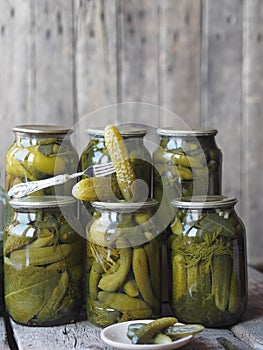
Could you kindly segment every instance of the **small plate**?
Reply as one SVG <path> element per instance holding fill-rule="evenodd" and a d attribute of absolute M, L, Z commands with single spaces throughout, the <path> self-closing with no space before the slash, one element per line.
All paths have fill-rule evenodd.
<path fill-rule="evenodd" d="M 119 323 L 109 326 L 105 328 L 101 331 L 101 339 L 107 344 L 116 348 L 120 349 L 131 350 L 129 349 L 136 350 L 148 350 L 152 349 L 161 350 L 176 349 L 188 343 L 192 339 L 193 335 L 190 335 L 179 339 L 167 344 L 132 344 L 130 339 L 126 335 L 128 328 L 129 324 L 140 323 L 149 323 L 153 320 L 133 320 L 135 321 L 130 321 Z"/>

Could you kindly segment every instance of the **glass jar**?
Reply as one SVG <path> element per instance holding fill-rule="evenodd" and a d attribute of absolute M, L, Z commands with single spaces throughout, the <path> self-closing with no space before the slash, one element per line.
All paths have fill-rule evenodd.
<path fill-rule="evenodd" d="M 91 203 L 94 209 L 93 220 L 87 227 L 87 295 L 86 306 L 89 320 L 99 326 L 105 326 L 115 323 L 135 319 L 157 318 L 161 311 L 161 248 L 160 235 L 154 221 L 154 216 L 156 201 L 150 200 L 143 203 L 129 203 L 125 202 L 119 203 L 97 202 Z"/>
<path fill-rule="evenodd" d="M 14 321 L 26 325 L 47 326 L 63 324 L 75 321 L 83 301 L 82 289 L 83 275 L 83 238 L 78 234 L 81 229 L 74 213 L 74 198 L 67 196 L 33 196 L 20 199 L 11 199 L 10 204 L 14 209 L 14 214 L 12 220 L 5 230 L 4 235 L 4 272 L 5 300 L 6 310 Z"/>
<path fill-rule="evenodd" d="M 215 136 L 218 130 L 205 130 L 185 131 L 169 129 L 157 129 L 157 132 L 160 137 L 160 147 L 153 153 L 154 171 L 154 198 L 160 202 L 164 193 L 167 198 L 166 200 L 168 207 L 171 200 L 179 196 L 206 195 L 216 195 L 221 194 L 222 170 L 222 154 L 215 141 Z"/>
<path fill-rule="evenodd" d="M 136 178 L 144 180 L 147 185 L 149 190 L 148 194 L 151 196 L 151 181 L 152 173 L 151 156 L 144 144 L 143 139 L 147 132 L 146 130 L 129 126 L 128 126 L 118 128 L 119 131 L 124 140 L 126 147 L 128 151 L 130 160 L 136 175 Z M 111 161 L 105 144 L 104 135 L 104 129 L 88 129 L 87 131 L 90 137 L 90 141 L 80 157 L 80 171 L 85 170 L 88 166 L 101 163 L 106 163 Z"/>
<path fill-rule="evenodd" d="M 4 289 L 3 268 L 3 233 L 4 229 L 8 222 L 11 218 L 12 213 L 12 209 L 10 205 L 9 204 L 9 199 L 8 195 L 5 190 L 1 187 L 0 188 L 0 312 L 3 310 L 4 306 Z"/>
<path fill-rule="evenodd" d="M 230 198 L 219 196 L 209 196 L 205 198 L 199 197 L 185 198 L 181 201 L 173 200 L 172 205 L 178 210 L 176 216 L 170 227 L 170 235 L 168 239 L 168 251 L 171 281 L 171 306 L 174 313 L 181 322 L 192 323 L 201 323 L 208 327 L 223 327 L 232 325 L 237 322 L 245 311 L 247 300 L 247 272 L 245 227 L 235 211 L 234 206 L 237 202 L 235 198 Z"/>
<path fill-rule="evenodd" d="M 78 166 L 78 155 L 71 142 L 69 136 L 71 133 L 70 129 L 66 129 L 60 126 L 46 125 L 22 125 L 13 128 L 15 135 L 15 141 L 8 150 L 6 156 L 6 188 L 7 192 L 13 186 L 19 183 L 23 182 L 39 180 L 66 173 L 70 174 L 76 171 Z M 54 187 L 49 187 L 33 194 L 35 195 L 66 194 L 70 195 L 72 186 L 76 182 L 72 181 L 65 184 Z"/>

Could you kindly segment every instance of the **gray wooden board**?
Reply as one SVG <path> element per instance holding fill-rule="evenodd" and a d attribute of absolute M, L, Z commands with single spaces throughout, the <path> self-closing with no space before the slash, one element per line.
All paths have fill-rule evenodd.
<path fill-rule="evenodd" d="M 1 155 L 0 160 L 1 182 L 2 186 L 4 185 L 5 153 L 13 141 L 14 137 L 11 128 L 19 123 L 25 123 L 30 120 L 31 107 L 31 93 L 33 88 L 31 78 L 31 38 L 30 3 L 26 0 L 11 0 L 9 1 L 0 1 L 0 25 L 1 29 L 0 34 L 0 120 L 1 130 Z"/>
<path fill-rule="evenodd" d="M 242 190 L 241 178 L 242 156 L 241 152 L 242 136 L 242 24 L 242 0 L 223 0 L 219 1 L 215 0 L 204 0 L 203 3 L 202 58 L 202 124 L 207 127 L 213 127 L 218 129 L 217 142 L 223 153 L 223 195 L 234 196 L 240 199 Z M 241 208 L 243 203 L 240 203 Z"/>
<path fill-rule="evenodd" d="M 124 103 L 131 102 L 137 102 L 136 108 L 127 108 L 120 106 L 120 111 L 118 117 L 119 122 L 140 122 L 154 127 L 159 120 L 154 118 L 154 113 L 143 105 L 140 105 L 141 102 L 159 105 L 159 86 L 158 65 L 159 61 L 158 40 L 158 1 L 153 1 L 121 0 L 116 2 L 118 3 L 116 23 L 117 27 L 117 59 L 118 75 L 117 86 L 118 102 Z"/>
<path fill-rule="evenodd" d="M 30 349 L 35 350 L 41 349 L 42 350 L 60 350 L 75 349 L 82 350 L 86 349 L 103 350 L 101 349 L 110 350 L 116 349 L 106 345 L 106 344 L 100 340 L 100 328 L 94 326 L 87 321 L 83 321 L 78 323 L 64 326 L 45 328 L 41 328 L 35 327 L 31 328 L 16 324 L 12 322 L 14 333 L 18 346 L 19 350 L 26 350 Z M 184 347 L 188 350 L 193 350 L 197 349 L 202 350 L 223 349 L 220 344 L 217 338 L 223 338 L 228 340 L 240 350 L 247 350 L 251 348 L 241 341 L 235 338 L 231 332 L 227 330 L 207 329 L 201 334 L 194 336 L 190 343 Z"/>
<path fill-rule="evenodd" d="M 8 344 L 6 329 L 5 325 L 4 318 L 0 316 L 0 349 L 3 350 L 9 350 L 10 348 Z"/>
<path fill-rule="evenodd" d="M 32 59 L 31 63 L 32 79 L 31 93 L 32 91 L 31 122 L 43 124 L 57 124 L 71 127 L 74 122 L 74 103 L 73 98 L 74 80 L 73 71 L 74 67 L 73 36 L 73 19 L 72 2 L 60 0 L 54 1 L 50 0 L 31 2 L 31 14 L 32 30 L 30 34 L 32 38 L 31 47 L 31 53 Z"/>
<path fill-rule="evenodd" d="M 254 349 L 263 349 L 263 274 L 260 272 L 253 269 L 249 269 L 249 288 L 248 303 L 247 310 L 241 322 L 231 328 L 231 330 L 235 336 L 251 346 Z"/>
<path fill-rule="evenodd" d="M 78 117 L 81 118 L 94 111 L 105 106 L 117 103 L 117 78 L 116 55 L 116 6 L 115 1 L 105 1 L 101 0 L 81 1 L 78 0 L 74 2 L 74 34 L 75 56 L 76 104 L 78 112 Z M 101 122 L 102 126 L 109 121 L 113 122 L 116 116 L 109 114 L 107 119 L 105 116 L 103 121 L 98 120 L 95 126 L 91 117 L 89 127 L 99 126 Z"/>
<path fill-rule="evenodd" d="M 4 184 L 4 155 L 14 138 L 11 128 L 21 123 L 53 123 L 71 126 L 83 116 L 99 108 L 118 102 L 137 101 L 160 105 L 183 117 L 188 124 L 194 127 L 218 127 L 217 143 L 223 152 L 223 193 L 239 198 L 238 211 L 247 225 L 249 262 L 254 265 L 263 266 L 262 257 L 263 239 L 257 235 L 261 230 L 261 214 L 263 206 L 263 183 L 259 174 L 263 172 L 261 156 L 263 119 L 261 114 L 263 101 L 262 90 L 263 70 L 262 66 L 263 10 L 263 0 L 181 0 L 149 1 L 101 0 L 51 1 L 10 0 L 0 2 L 0 131 L 1 147 L 0 168 L 2 175 L 1 184 Z M 129 120 L 129 116 L 108 113 L 103 121 Z M 150 124 L 153 119 L 151 112 L 147 110 L 144 119 Z M 159 121 L 164 127 L 167 120 L 161 115 Z M 140 114 L 134 113 L 134 120 L 138 121 Z"/>
<path fill-rule="evenodd" d="M 200 96 L 201 74 L 200 70 L 201 62 L 201 39 L 200 35 L 201 29 L 201 0 L 177 0 L 175 7 L 174 0 L 159 1 L 160 20 L 159 18 L 159 51 L 160 79 L 159 91 L 160 99 L 160 104 L 177 115 L 185 121 L 192 128 L 200 127 Z M 161 126 L 171 126 L 178 127 L 176 119 L 172 124 L 167 124 L 172 121 L 165 116 L 159 119 Z"/>
<path fill-rule="evenodd" d="M 242 181 L 244 212 L 245 222 L 247 227 L 248 239 L 248 252 L 250 263 L 263 269 L 263 241 L 260 234 L 262 227 L 262 220 L 261 220 L 263 201 L 263 183 L 262 178 L 263 164 L 262 159 L 263 139 L 262 135 L 263 125 L 262 111 L 263 105 L 263 92 L 262 88 L 263 82 L 263 67 L 262 63 L 263 47 L 263 2 L 260 0 L 251 1 L 247 0 L 244 3 L 244 31 L 243 35 L 244 39 L 243 47 L 244 57 L 243 80 L 243 108 L 244 114 L 243 135 L 243 141 L 241 147 L 243 154 L 243 183 Z"/>
<path fill-rule="evenodd" d="M 200 349 L 200 350 L 223 349 L 219 342 L 220 337 L 230 342 L 240 350 L 252 349 L 262 349 L 263 339 L 262 335 L 263 315 L 263 274 L 252 269 L 249 269 L 249 300 L 247 310 L 241 322 L 234 326 L 231 330 L 221 329 L 207 329 L 200 334 L 195 336 L 185 349 L 189 350 Z M 93 325 L 87 321 L 79 322 L 75 324 L 69 324 L 65 326 L 51 327 L 28 327 L 19 325 L 12 321 L 14 335 L 20 350 L 26 350 L 30 349 L 35 350 L 41 349 L 44 350 L 52 348 L 52 350 L 63 349 L 112 349 L 111 347 L 107 347 L 100 339 L 100 328 Z"/>
<path fill-rule="evenodd" d="M 109 123 L 114 124 L 117 120 L 117 114 L 114 106 L 117 102 L 117 91 L 116 40 L 116 6 L 115 1 L 105 1 L 101 0 L 81 1 L 78 0 L 74 2 L 74 38 L 75 56 L 74 60 L 75 70 L 75 88 L 74 92 L 75 96 L 75 108 L 78 114 L 75 123 L 75 133 L 73 137 L 76 142 L 76 147 L 80 155 L 88 142 L 89 137 L 86 131 L 87 128 L 105 127 Z"/>

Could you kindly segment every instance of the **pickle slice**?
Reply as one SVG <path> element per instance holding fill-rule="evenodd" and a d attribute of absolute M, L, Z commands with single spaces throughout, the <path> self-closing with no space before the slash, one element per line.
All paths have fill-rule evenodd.
<path fill-rule="evenodd" d="M 173 340 L 191 335 L 193 335 L 201 332 L 204 330 L 204 326 L 199 324 L 193 324 L 185 325 L 181 324 L 178 324 L 171 326 L 161 331 L 164 333 L 164 334 L 169 336 Z"/>
<path fill-rule="evenodd" d="M 123 196 L 127 201 L 131 201 L 133 198 L 133 191 L 132 183 L 136 180 L 136 176 L 134 171 L 131 165 L 127 149 L 121 135 L 116 127 L 112 125 L 108 125 L 105 129 L 105 133 L 104 137 L 105 139 L 105 143 L 112 161 L 116 170 L 116 174 L 118 183 Z"/>

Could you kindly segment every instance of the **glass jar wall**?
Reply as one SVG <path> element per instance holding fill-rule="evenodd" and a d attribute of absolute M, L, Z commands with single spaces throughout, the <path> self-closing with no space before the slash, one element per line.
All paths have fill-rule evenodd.
<path fill-rule="evenodd" d="M 155 211 L 156 201 L 150 200 L 144 203 L 117 203 L 93 202 L 94 214 L 93 220 L 87 227 L 87 297 L 86 304 L 88 317 L 91 322 L 101 326 L 105 326 L 115 323 L 135 319 L 157 318 L 161 311 L 161 248 L 160 237 L 153 215 Z"/>
<path fill-rule="evenodd" d="M 9 199 L 8 195 L 4 189 L 0 186 L 0 312 L 3 310 L 4 306 L 4 289 L 3 268 L 3 233 L 4 229 L 8 222 L 11 218 L 12 214 L 12 209 L 10 205 L 9 204 Z"/>
<path fill-rule="evenodd" d="M 23 182 L 39 180 L 51 177 L 60 174 L 76 172 L 78 165 L 78 155 L 71 142 L 69 137 L 70 129 L 66 129 L 62 127 L 49 125 L 23 125 L 13 128 L 15 135 L 15 141 L 8 150 L 6 156 L 6 188 L 7 192 L 13 186 L 19 183 Z M 73 182 L 71 180 L 69 183 L 53 187 L 49 187 L 34 194 L 34 195 L 53 194 L 71 194 L 71 190 Z"/>
<path fill-rule="evenodd" d="M 164 191 L 167 198 L 167 205 L 173 199 L 179 196 L 204 195 L 208 194 L 212 195 L 217 194 L 221 194 L 222 170 L 222 154 L 215 141 L 215 136 L 218 130 L 207 130 L 185 131 L 166 129 L 157 129 L 157 132 L 160 137 L 160 147 L 154 152 L 153 159 L 155 168 L 154 175 L 154 198 L 160 202 Z"/>
<path fill-rule="evenodd" d="M 40 197 L 36 196 L 10 200 L 11 205 L 15 210 L 13 218 L 5 230 L 4 237 L 4 272 L 5 300 L 6 310 L 13 320 L 19 323 L 27 325 L 46 326 L 57 325 L 75 321 L 83 301 L 82 289 L 83 275 L 83 239 L 73 228 L 79 225 L 72 208 L 75 202 L 74 198 L 67 196 L 44 196 Z"/>
<path fill-rule="evenodd" d="M 120 133 L 124 140 L 126 147 L 128 151 L 130 160 L 136 175 L 136 178 L 144 180 L 148 187 L 149 191 L 149 196 L 151 196 L 151 180 L 152 174 L 151 157 L 149 152 L 144 144 L 143 139 L 147 132 L 146 130 L 129 126 L 124 127 L 117 127 Z M 85 170 L 88 166 L 101 163 L 106 163 L 111 161 L 105 144 L 104 135 L 104 129 L 88 129 L 87 131 L 90 137 L 90 141 L 80 157 L 80 170 Z"/>
<path fill-rule="evenodd" d="M 205 198 L 194 197 L 180 201 L 173 200 L 172 205 L 178 210 L 176 216 L 170 227 L 170 234 L 167 240 L 171 282 L 171 306 L 174 313 L 181 322 L 192 323 L 200 323 L 210 327 L 230 326 L 238 321 L 245 310 L 247 299 L 247 278 L 245 228 L 234 209 L 236 199 L 219 196 L 209 196 Z"/>

